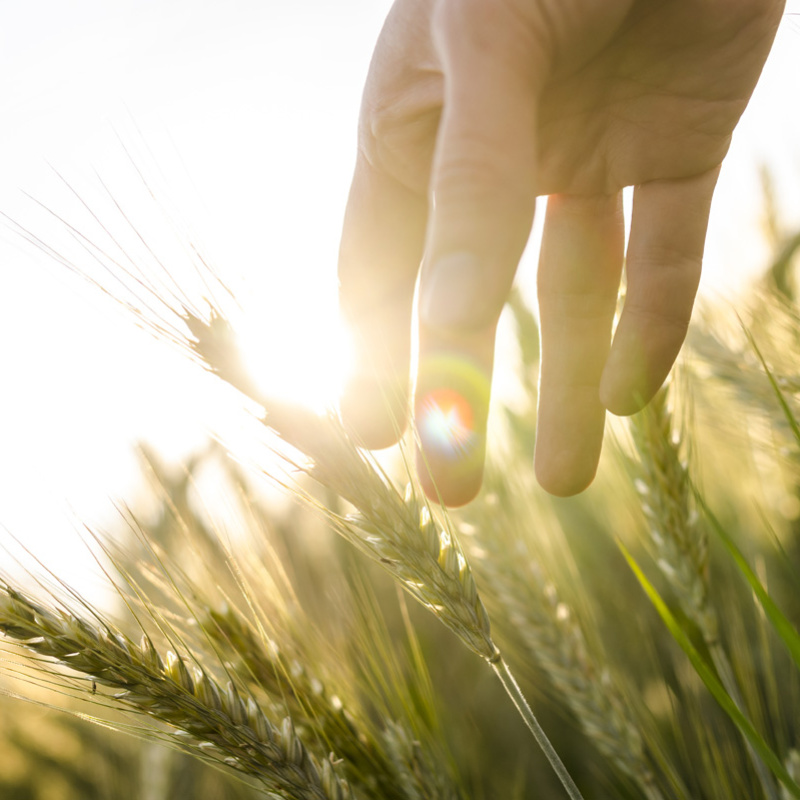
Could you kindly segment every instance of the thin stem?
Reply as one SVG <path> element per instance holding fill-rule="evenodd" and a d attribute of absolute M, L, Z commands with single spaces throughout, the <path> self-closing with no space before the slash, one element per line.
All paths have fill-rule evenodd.
<path fill-rule="evenodd" d="M 583 797 L 538 721 L 528 703 L 505 661 L 500 657 L 495 661 L 490 662 L 494 670 L 520 714 L 536 740 L 565 789 L 571 800 L 583 800 Z"/>

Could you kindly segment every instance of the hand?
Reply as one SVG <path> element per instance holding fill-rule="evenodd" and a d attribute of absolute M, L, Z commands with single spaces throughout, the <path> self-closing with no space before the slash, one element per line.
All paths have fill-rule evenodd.
<path fill-rule="evenodd" d="M 395 443 L 407 422 L 412 309 L 419 274 L 419 351 L 414 414 L 421 447 L 417 466 L 426 492 L 452 506 L 470 501 L 481 485 L 496 324 L 530 231 L 536 196 L 549 194 L 538 276 L 542 353 L 535 467 L 541 485 L 556 495 L 582 491 L 594 478 L 602 443 L 605 410 L 628 415 L 642 407 L 661 386 L 684 340 L 698 283 L 710 205 L 719 166 L 764 64 L 783 11 L 783 0 L 397 0 L 390 12 L 375 51 L 363 99 L 357 162 L 345 217 L 340 254 L 341 305 L 354 331 L 358 369 L 342 401 L 342 419 L 368 448 Z M 627 263 L 627 298 L 612 344 L 610 338 L 625 251 L 620 189 L 635 185 Z"/>

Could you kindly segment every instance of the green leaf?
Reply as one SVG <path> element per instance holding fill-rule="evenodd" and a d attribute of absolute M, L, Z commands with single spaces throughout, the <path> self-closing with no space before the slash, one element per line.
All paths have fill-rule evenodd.
<path fill-rule="evenodd" d="M 800 798 L 800 788 L 787 771 L 780 759 L 762 737 L 732 699 L 716 676 L 715 672 L 693 645 L 657 591 L 644 574 L 633 557 L 619 539 L 617 544 L 626 560 L 675 640 L 685 652 L 697 673 L 711 693 L 758 754 L 793 797 Z"/>
<path fill-rule="evenodd" d="M 783 641 L 796 665 L 800 670 L 800 636 L 789 621 L 777 606 L 752 569 L 747 562 L 743 554 L 731 537 L 705 503 L 699 493 L 695 492 L 696 498 L 737 567 L 758 599 L 766 615 L 776 632 Z"/>

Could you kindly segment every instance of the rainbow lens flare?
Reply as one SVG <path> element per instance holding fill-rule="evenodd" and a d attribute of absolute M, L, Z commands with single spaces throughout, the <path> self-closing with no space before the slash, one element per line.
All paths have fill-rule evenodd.
<path fill-rule="evenodd" d="M 466 398 L 458 392 L 449 388 L 441 388 L 433 391 L 424 397 L 420 402 L 418 426 L 421 438 L 427 448 L 431 448 L 438 454 L 453 458 L 462 457 L 468 454 L 474 445 L 476 437 L 474 430 L 474 416 L 472 408 Z"/>
<path fill-rule="evenodd" d="M 415 395 L 415 425 L 419 438 L 417 457 L 417 471 L 427 496 L 450 506 L 462 505 L 472 499 L 480 488 L 485 455 L 487 418 L 490 398 L 491 358 L 486 364 L 449 348 L 443 348 L 437 352 L 425 354 L 420 360 Z"/>
<path fill-rule="evenodd" d="M 416 397 L 416 424 L 423 450 L 428 456 L 453 462 L 469 460 L 473 456 L 482 457 L 483 440 L 489 399 L 489 379 L 485 371 L 471 361 L 450 353 L 442 353 L 434 356 L 429 356 L 420 364 Z"/>

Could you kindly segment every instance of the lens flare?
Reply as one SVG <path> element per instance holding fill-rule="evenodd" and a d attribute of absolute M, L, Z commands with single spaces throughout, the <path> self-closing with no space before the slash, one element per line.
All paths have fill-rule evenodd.
<path fill-rule="evenodd" d="M 485 456 L 487 419 L 490 397 L 491 358 L 484 362 L 448 346 L 425 354 L 419 360 L 415 392 L 415 425 L 419 438 L 416 458 L 418 475 L 427 496 L 450 506 L 463 505 L 474 497 L 481 485 Z"/>
<path fill-rule="evenodd" d="M 420 434 L 427 447 L 432 448 L 439 454 L 451 457 L 463 456 L 469 453 L 475 441 L 473 410 L 465 397 L 453 389 L 443 388 L 433 391 L 421 400 L 420 407 L 421 411 L 419 423 Z"/>
<path fill-rule="evenodd" d="M 422 447 L 427 457 L 452 463 L 460 462 L 467 468 L 473 457 L 481 456 L 482 451 L 489 396 L 489 380 L 484 370 L 459 354 L 439 353 L 428 357 L 421 362 L 418 377 L 416 409 L 416 423 Z"/>

